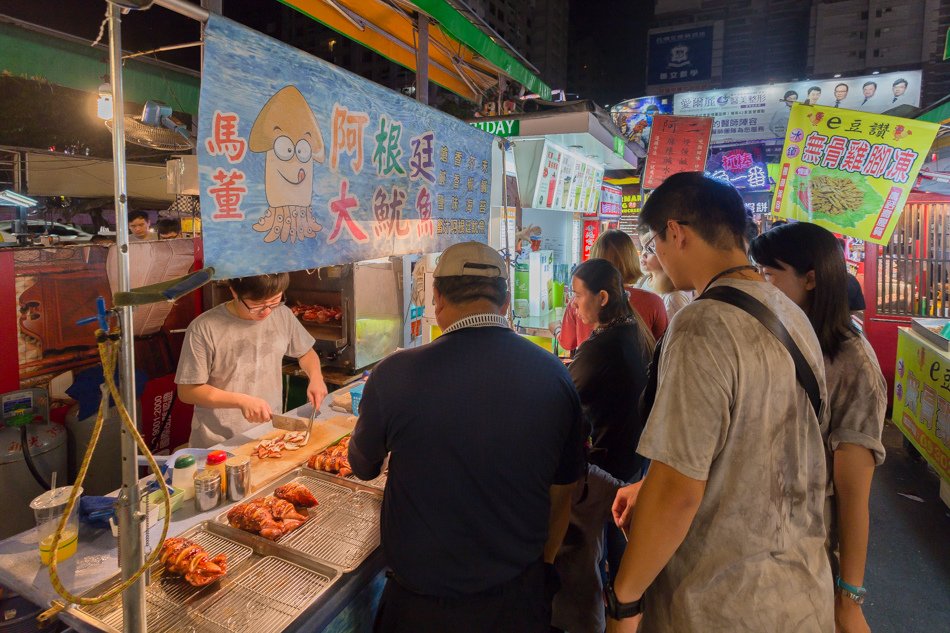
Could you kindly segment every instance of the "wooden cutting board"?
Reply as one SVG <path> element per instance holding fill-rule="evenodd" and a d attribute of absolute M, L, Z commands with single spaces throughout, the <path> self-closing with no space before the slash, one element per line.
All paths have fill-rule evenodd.
<path fill-rule="evenodd" d="M 266 434 L 257 439 L 230 451 L 236 455 L 251 456 L 251 481 L 250 492 L 253 493 L 293 469 L 306 463 L 310 456 L 333 444 L 353 430 L 355 419 L 351 416 L 338 416 L 324 420 L 317 419 L 314 423 L 310 438 L 307 445 L 295 451 L 284 450 L 280 458 L 269 458 L 261 459 L 256 456 L 256 447 L 262 439 L 270 439 L 281 436 L 286 431 L 276 430 Z"/>

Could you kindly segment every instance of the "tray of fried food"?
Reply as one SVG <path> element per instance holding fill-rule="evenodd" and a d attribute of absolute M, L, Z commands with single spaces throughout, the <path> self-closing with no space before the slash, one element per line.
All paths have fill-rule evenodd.
<path fill-rule="evenodd" d="M 307 520 L 284 532 L 280 521 L 275 519 L 276 526 L 265 521 L 263 530 L 245 530 L 262 539 L 269 539 L 300 554 L 348 571 L 355 569 L 379 545 L 379 518 L 382 500 L 381 491 L 358 482 L 306 468 L 300 467 L 262 489 L 250 498 L 218 516 L 216 522 L 242 529 L 237 523 L 235 509 L 242 505 L 259 508 L 268 497 L 276 498 L 279 493 L 288 504 L 316 502 L 308 507 L 293 505 L 298 513 L 307 512 Z"/>
<path fill-rule="evenodd" d="M 276 540 L 301 526 L 309 517 L 308 509 L 317 506 L 319 502 L 307 488 L 300 483 L 292 481 L 275 488 L 272 494 L 256 497 L 233 506 L 226 514 L 228 524 L 232 527 L 262 536 L 271 540 Z"/>
<path fill-rule="evenodd" d="M 350 435 L 348 435 L 335 444 L 330 446 L 323 450 L 314 454 L 308 459 L 307 467 L 312 469 L 337 475 L 376 489 L 381 490 L 385 488 L 387 477 L 385 465 L 381 474 L 371 480 L 365 481 L 358 478 L 354 475 L 348 459 Z"/>
<path fill-rule="evenodd" d="M 347 477 L 353 474 L 348 459 L 348 447 L 351 436 L 347 435 L 336 443 L 319 452 L 315 453 L 308 459 L 307 466 L 311 469 L 340 475 L 342 477 Z"/>
<path fill-rule="evenodd" d="M 268 623 L 267 630 L 280 631 L 315 601 L 340 578 L 340 570 L 275 546 L 270 542 L 210 521 L 198 525 L 175 537 L 168 537 L 161 546 L 162 555 L 152 568 L 150 581 L 146 588 L 146 614 L 149 633 L 181 632 L 186 631 L 195 633 L 252 630 L 249 615 L 255 615 L 250 607 L 259 604 L 268 611 L 259 621 Z M 121 594 L 98 605 L 83 606 L 71 611 L 76 617 L 100 630 L 115 633 L 123 632 L 123 615 Z M 292 596 L 269 595 L 258 586 L 254 586 L 255 596 L 250 596 L 247 587 L 249 578 L 262 572 L 294 575 L 300 591 Z M 85 592 L 87 597 L 97 595 L 121 583 L 120 574 Z M 245 610 L 221 608 L 238 602 L 238 598 L 245 604 Z M 270 628 L 270 621 L 281 624 L 280 628 Z M 249 619 L 246 624 L 240 618 Z"/>

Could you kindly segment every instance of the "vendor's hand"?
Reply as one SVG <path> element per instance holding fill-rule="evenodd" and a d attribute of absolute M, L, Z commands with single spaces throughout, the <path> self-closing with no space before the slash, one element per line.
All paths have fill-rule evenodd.
<path fill-rule="evenodd" d="M 617 492 L 611 510 L 614 521 L 618 528 L 626 532 L 629 528 L 632 510 L 636 503 L 639 492 L 643 482 L 642 481 L 620 488 Z"/>
<path fill-rule="evenodd" d="M 835 619 L 835 629 L 836 633 L 870 633 L 870 628 L 863 614 L 862 607 L 849 598 L 843 597 L 840 593 L 836 593 L 835 598 L 835 607 L 834 611 Z"/>
<path fill-rule="evenodd" d="M 323 380 L 321 379 L 314 379 L 309 381 L 307 392 L 307 396 L 308 400 L 315 409 L 319 409 L 323 401 L 328 394 L 328 390 Z"/>
<path fill-rule="evenodd" d="M 639 627 L 640 622 L 642 618 L 642 614 L 633 617 L 616 620 L 609 618 L 607 620 L 606 633 L 636 633 Z"/>
<path fill-rule="evenodd" d="M 271 420 L 272 412 L 270 405 L 263 399 L 251 396 L 244 396 L 240 404 L 241 411 L 244 416 L 249 422 L 258 423 L 266 422 Z"/>

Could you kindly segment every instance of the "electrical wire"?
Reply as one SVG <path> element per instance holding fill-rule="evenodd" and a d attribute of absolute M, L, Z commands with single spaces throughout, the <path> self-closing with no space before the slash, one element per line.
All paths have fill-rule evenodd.
<path fill-rule="evenodd" d="M 53 537 L 49 570 L 50 581 L 57 593 L 69 603 L 86 606 L 102 603 L 121 593 L 137 581 L 161 556 L 161 547 L 156 547 L 145 560 L 142 566 L 123 582 L 98 596 L 87 598 L 73 594 L 63 585 L 58 573 L 58 550 L 67 522 L 75 507 L 81 486 L 86 476 L 95 448 L 100 436 L 109 402 L 104 393 L 90 440 L 65 509 Z M 104 378 L 122 422 L 147 460 L 162 490 L 165 513 L 159 544 L 165 541 L 171 521 L 171 505 L 170 492 L 159 467 L 144 440 L 133 423 L 116 385 L 114 376 L 119 353 L 118 329 L 113 329 L 108 335 L 100 329 L 96 331 L 98 348 L 103 367 Z M 60 603 L 54 603 L 53 607 L 37 617 L 40 622 L 46 622 L 66 606 Z M 128 529 L 139 529 L 134 525 L 124 527 Z"/>
<path fill-rule="evenodd" d="M 27 425 L 20 426 L 21 436 L 21 445 L 26 465 L 31 474 L 37 483 L 44 489 L 51 490 L 51 485 L 45 479 L 39 471 L 33 461 L 28 441 Z"/>
<path fill-rule="evenodd" d="M 99 44 L 102 39 L 104 35 L 106 26 L 108 22 L 109 16 L 109 6 L 107 2 L 107 7 L 105 12 L 105 16 L 102 21 L 100 25 L 98 35 L 97 37 L 90 46 L 95 47 Z"/>

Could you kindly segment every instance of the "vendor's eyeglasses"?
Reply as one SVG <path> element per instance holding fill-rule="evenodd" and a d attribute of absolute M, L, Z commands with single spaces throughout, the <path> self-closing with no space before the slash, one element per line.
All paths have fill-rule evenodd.
<path fill-rule="evenodd" d="M 669 222 L 673 221 L 678 223 L 680 225 L 689 225 L 689 221 L 684 221 L 672 219 L 667 221 L 667 224 L 653 235 L 643 246 L 643 250 L 646 254 L 656 256 L 656 246 L 654 242 L 658 236 L 665 233 L 669 226 Z"/>
<path fill-rule="evenodd" d="M 281 300 L 275 303 L 256 306 L 250 306 L 242 299 L 240 299 L 241 302 L 250 313 L 255 314 L 260 314 L 267 310 L 274 310 L 286 303 L 285 299 L 282 294 Z"/>

